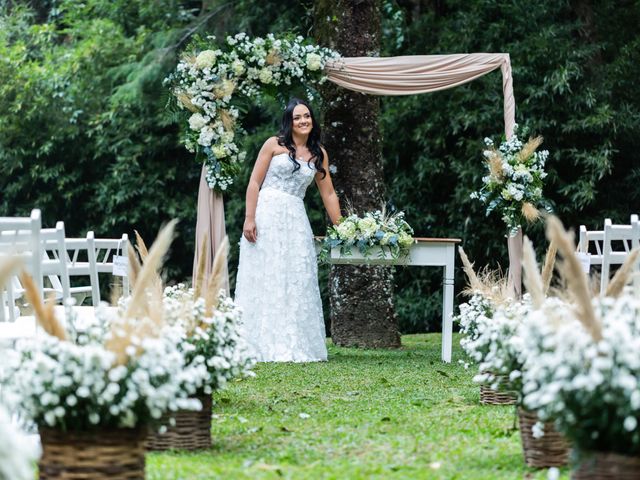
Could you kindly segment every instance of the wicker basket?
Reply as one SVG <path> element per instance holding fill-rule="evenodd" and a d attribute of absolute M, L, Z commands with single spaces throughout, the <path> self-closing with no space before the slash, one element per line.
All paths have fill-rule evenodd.
<path fill-rule="evenodd" d="M 480 400 L 481 404 L 496 405 L 512 405 L 516 403 L 516 394 L 513 392 L 508 392 L 496 391 L 485 385 L 480 385 Z M 506 383 L 507 377 L 503 375 L 495 375 L 495 379 L 500 383 Z M 490 372 L 481 372 L 484 374 L 488 374 Z"/>
<path fill-rule="evenodd" d="M 145 480 L 145 453 L 144 442 L 147 434 L 146 429 L 103 429 L 75 432 L 65 432 L 54 429 L 41 428 L 39 432 L 43 451 L 39 464 L 39 479 L 47 480 Z"/>
<path fill-rule="evenodd" d="M 522 408 L 518 408 L 518 414 L 519 424 L 524 456 L 527 466 L 537 468 L 559 467 L 567 464 L 569 452 L 569 445 L 565 437 L 555 430 L 553 423 L 549 422 L 544 422 L 544 435 L 540 438 L 535 438 L 532 433 L 532 427 L 539 421 L 536 413 L 526 410 Z"/>
<path fill-rule="evenodd" d="M 636 480 L 640 479 L 640 457 L 601 452 L 586 452 L 572 472 L 571 478 L 574 480 Z"/>
<path fill-rule="evenodd" d="M 211 395 L 202 395 L 195 397 L 202 402 L 203 409 L 199 411 L 179 411 L 169 415 L 165 415 L 162 420 L 163 425 L 169 425 L 169 417 L 175 418 L 175 426 L 168 426 L 167 431 L 161 434 L 156 431 L 150 431 L 146 443 L 146 448 L 153 451 L 174 450 L 192 450 L 207 449 L 211 448 L 211 430 L 212 402 Z"/>

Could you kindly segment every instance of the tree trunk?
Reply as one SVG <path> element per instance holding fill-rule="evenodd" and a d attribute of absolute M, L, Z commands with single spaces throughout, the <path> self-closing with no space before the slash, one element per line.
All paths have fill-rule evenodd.
<path fill-rule="evenodd" d="M 378 119 L 380 107 L 379 98 L 343 89 L 327 82 L 321 93 L 325 102 L 324 143 L 329 154 L 331 164 L 338 168 L 333 178 L 343 211 L 349 207 L 359 214 L 383 207 L 385 195 Z M 334 343 L 341 346 L 376 347 L 400 347 L 400 339 L 393 301 L 393 273 L 391 268 L 376 266 L 353 266 L 333 265 L 330 274 L 331 316 L 331 333 Z M 378 0 L 318 0 L 315 5 L 315 34 L 320 43 L 335 49 L 344 56 L 378 56 L 380 49 L 380 6 Z"/>

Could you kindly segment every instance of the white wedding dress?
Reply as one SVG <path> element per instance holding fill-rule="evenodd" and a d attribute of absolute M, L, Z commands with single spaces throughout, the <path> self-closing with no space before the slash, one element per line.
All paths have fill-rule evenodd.
<path fill-rule="evenodd" d="M 316 171 L 312 165 L 300 160 L 300 169 L 293 173 L 294 166 L 287 153 L 281 153 L 272 158 L 258 197 L 256 212 L 257 241 L 252 243 L 241 237 L 238 272 L 236 282 L 235 301 L 243 310 L 241 332 L 257 361 L 292 362 L 326 361 L 325 330 L 317 274 L 317 264 L 313 237 L 303 201 L 306 190 L 314 178 Z"/>

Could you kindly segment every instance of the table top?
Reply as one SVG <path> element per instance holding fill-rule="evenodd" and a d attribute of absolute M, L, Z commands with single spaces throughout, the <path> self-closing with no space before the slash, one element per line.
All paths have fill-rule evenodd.
<path fill-rule="evenodd" d="M 413 237 L 419 243 L 461 243 L 462 240 L 458 238 L 442 238 L 420 237 Z M 325 236 L 314 236 L 315 241 L 320 241 L 324 240 Z"/>

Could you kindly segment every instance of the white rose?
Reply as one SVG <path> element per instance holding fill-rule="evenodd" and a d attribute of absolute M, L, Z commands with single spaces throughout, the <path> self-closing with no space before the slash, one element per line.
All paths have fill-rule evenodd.
<path fill-rule="evenodd" d="M 211 50 L 204 50 L 197 55 L 195 63 L 196 67 L 201 69 L 206 68 L 210 68 L 214 65 L 216 58 L 215 52 Z"/>
<path fill-rule="evenodd" d="M 207 125 L 207 121 L 204 116 L 199 113 L 194 113 L 189 119 L 189 125 L 192 130 L 199 131 L 204 127 Z"/>
<path fill-rule="evenodd" d="M 321 56 L 315 53 L 309 53 L 306 58 L 306 65 L 308 69 L 312 71 L 316 71 L 320 69 L 321 67 Z"/>
<path fill-rule="evenodd" d="M 200 134 L 198 140 L 198 144 L 199 144 L 206 147 L 206 146 L 210 146 L 214 136 L 214 131 L 209 127 L 204 127 L 200 132 Z"/>
<path fill-rule="evenodd" d="M 217 145 L 212 148 L 212 151 L 216 158 L 222 158 L 228 155 L 223 145 Z"/>
<path fill-rule="evenodd" d="M 267 84 L 271 83 L 273 76 L 272 72 L 269 68 L 265 68 L 261 70 L 259 74 L 259 78 L 262 83 Z"/>
<path fill-rule="evenodd" d="M 232 62 L 231 67 L 232 70 L 235 75 L 238 76 L 242 75 L 245 71 L 246 70 L 244 62 L 241 60 L 237 59 Z"/>

